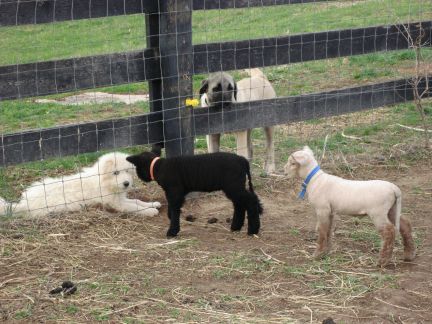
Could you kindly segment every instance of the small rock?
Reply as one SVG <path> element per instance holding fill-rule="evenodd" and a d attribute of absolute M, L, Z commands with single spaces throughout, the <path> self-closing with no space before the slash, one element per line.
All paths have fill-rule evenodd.
<path fill-rule="evenodd" d="M 77 287 L 73 282 L 69 281 L 64 281 L 61 286 L 51 290 L 49 293 L 52 294 L 57 294 L 62 293 L 63 296 L 68 295 L 74 294 L 77 290 Z"/>
<path fill-rule="evenodd" d="M 54 289 L 53 289 L 48 293 L 53 294 L 57 294 L 61 292 L 62 292 L 63 288 L 62 287 L 58 287 Z"/>
<path fill-rule="evenodd" d="M 226 223 L 231 223 L 231 218 L 229 217 L 227 218 L 226 219 Z"/>
<path fill-rule="evenodd" d="M 322 324 L 336 324 L 330 316 L 329 318 L 328 318 L 324 320 L 323 320 Z"/>
<path fill-rule="evenodd" d="M 17 234 L 13 234 L 12 237 L 11 235 L 12 239 L 22 239 L 24 238 L 24 234 L 20 233 L 15 233 Z"/>
<path fill-rule="evenodd" d="M 62 284 L 62 288 L 69 289 L 67 288 L 71 288 L 75 286 L 73 282 L 69 281 L 64 281 Z"/>
<path fill-rule="evenodd" d="M 186 221 L 193 222 L 196 220 L 196 217 L 192 215 L 187 215 L 185 218 Z"/>
<path fill-rule="evenodd" d="M 209 218 L 207 222 L 210 224 L 217 223 L 218 221 L 218 219 L 214 217 L 210 218 Z"/>

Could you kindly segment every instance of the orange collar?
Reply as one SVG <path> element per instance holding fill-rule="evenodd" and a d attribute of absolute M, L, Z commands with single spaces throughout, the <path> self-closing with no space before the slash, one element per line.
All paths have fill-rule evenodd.
<path fill-rule="evenodd" d="M 154 176 L 154 168 L 156 161 L 160 159 L 160 157 L 157 157 L 153 159 L 150 166 L 150 176 L 152 181 L 156 180 L 155 179 Z"/>

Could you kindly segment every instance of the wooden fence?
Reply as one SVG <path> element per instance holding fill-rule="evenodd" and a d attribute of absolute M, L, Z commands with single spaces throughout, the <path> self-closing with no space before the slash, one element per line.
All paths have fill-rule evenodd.
<path fill-rule="evenodd" d="M 32 24 L 140 13 L 144 13 L 146 18 L 147 49 L 136 51 L 0 67 L 0 101 L 52 94 L 141 81 L 149 81 L 150 110 L 149 114 L 2 135 L 0 146 L 0 166 L 56 157 L 141 144 L 164 143 L 167 155 L 193 154 L 194 136 L 243 129 L 253 127 L 273 125 L 358 111 L 401 102 L 413 99 L 410 79 L 396 80 L 377 84 L 319 93 L 237 104 L 225 109 L 214 109 L 185 107 L 185 99 L 193 96 L 192 80 L 193 74 L 277 65 L 409 48 L 402 25 L 378 26 L 259 39 L 192 45 L 192 10 L 236 8 L 314 2 L 306 0 L 132 0 L 125 1 L 105 0 L 38 0 L 0 2 L 0 27 L 27 24 Z M 408 26 L 411 36 L 416 37 L 421 29 L 425 30 L 424 42 L 430 46 L 432 39 L 432 21 L 411 22 Z"/>

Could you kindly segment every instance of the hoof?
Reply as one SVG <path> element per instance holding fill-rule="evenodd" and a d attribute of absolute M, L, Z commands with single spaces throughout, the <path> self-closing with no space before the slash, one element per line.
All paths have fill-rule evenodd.
<path fill-rule="evenodd" d="M 414 250 L 412 251 L 408 251 L 404 252 L 404 256 L 403 260 L 406 261 L 413 261 L 416 255 L 416 251 Z"/>
<path fill-rule="evenodd" d="M 317 250 L 313 253 L 312 257 L 316 260 L 317 260 L 321 259 L 327 255 L 328 255 L 329 251 L 330 250 L 323 250 L 321 251 Z"/>
<path fill-rule="evenodd" d="M 177 236 L 178 232 L 179 231 L 175 231 L 170 229 L 171 230 L 168 230 L 166 235 L 168 239 L 169 237 L 169 239 L 171 238 L 175 238 Z"/>
<path fill-rule="evenodd" d="M 232 224 L 231 229 L 231 231 L 234 232 L 239 232 L 242 228 L 242 226 L 233 226 Z"/>
<path fill-rule="evenodd" d="M 386 258 L 387 259 L 381 258 L 378 261 L 377 266 L 381 268 L 385 268 L 389 263 L 390 260 Z"/>
<path fill-rule="evenodd" d="M 249 236 L 256 235 L 259 233 L 259 230 L 248 230 L 248 234 Z"/>

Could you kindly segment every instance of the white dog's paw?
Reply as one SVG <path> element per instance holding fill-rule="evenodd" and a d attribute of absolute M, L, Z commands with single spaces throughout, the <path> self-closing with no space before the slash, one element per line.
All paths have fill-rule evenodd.
<path fill-rule="evenodd" d="M 161 203 L 159 202 L 152 202 L 152 206 L 153 208 L 157 208 L 157 209 L 161 208 Z"/>
<path fill-rule="evenodd" d="M 157 216 L 159 214 L 159 210 L 155 208 L 148 208 L 141 210 L 138 212 L 141 216 L 145 216 L 150 217 Z"/>

